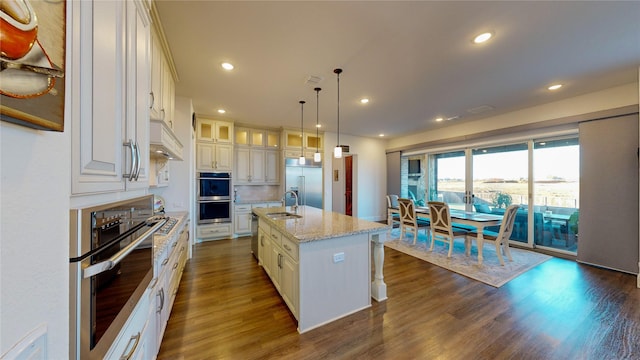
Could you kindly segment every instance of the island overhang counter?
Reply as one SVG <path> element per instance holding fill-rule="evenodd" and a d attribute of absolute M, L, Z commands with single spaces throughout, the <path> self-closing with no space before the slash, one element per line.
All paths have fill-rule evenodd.
<path fill-rule="evenodd" d="M 383 246 L 388 230 L 386 225 L 307 206 L 301 206 L 295 211 L 290 207 L 257 208 L 252 210 L 259 218 L 259 246 L 258 257 L 260 263 L 298 322 L 298 331 L 302 333 L 371 306 L 371 297 L 380 302 L 386 299 L 386 285 L 383 280 L 382 270 L 384 255 Z M 375 279 L 371 282 L 371 242 L 374 246 Z M 293 216 L 274 217 L 274 213 L 289 213 Z"/>

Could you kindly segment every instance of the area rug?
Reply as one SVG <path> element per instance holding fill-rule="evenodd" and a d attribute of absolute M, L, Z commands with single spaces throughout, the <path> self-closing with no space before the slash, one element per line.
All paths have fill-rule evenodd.
<path fill-rule="evenodd" d="M 463 238 L 455 239 L 454 248 L 451 258 L 447 258 L 448 245 L 437 241 L 432 252 L 428 250 L 430 243 L 422 230 L 419 234 L 417 243 L 413 246 L 413 236 L 410 234 L 399 240 L 399 229 L 393 229 L 390 238 L 384 245 L 390 248 L 423 260 L 438 266 L 495 287 L 499 287 L 536 266 L 552 258 L 549 256 L 531 251 L 514 248 L 510 248 L 513 259 L 511 262 L 505 255 L 505 266 L 500 265 L 493 243 L 485 243 L 483 247 L 483 264 L 479 265 L 477 259 L 477 242 L 472 240 L 471 256 L 465 255 Z"/>

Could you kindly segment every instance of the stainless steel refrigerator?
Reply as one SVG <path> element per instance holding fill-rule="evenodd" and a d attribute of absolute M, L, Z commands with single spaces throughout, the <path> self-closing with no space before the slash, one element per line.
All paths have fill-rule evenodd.
<path fill-rule="evenodd" d="M 298 196 L 299 205 L 305 205 L 315 207 L 321 209 L 323 204 L 323 185 L 322 162 L 313 162 L 313 158 L 307 158 L 304 165 L 299 165 L 299 158 L 287 158 L 285 161 L 285 191 L 294 191 Z M 285 199 L 286 206 L 292 206 L 295 202 L 295 198 L 288 193 Z"/>

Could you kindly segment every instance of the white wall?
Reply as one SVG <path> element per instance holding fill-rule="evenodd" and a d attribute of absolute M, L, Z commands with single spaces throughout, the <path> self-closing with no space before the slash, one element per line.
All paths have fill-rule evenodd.
<path fill-rule="evenodd" d="M 340 134 L 341 143 L 350 146 L 350 154 L 357 154 L 357 182 L 355 186 L 357 190 L 357 218 L 373 221 L 386 220 L 386 155 L 385 150 L 387 142 L 383 140 Z M 333 176 L 332 161 L 325 161 L 332 158 L 337 137 L 335 133 L 325 133 L 324 137 L 325 157 L 324 166 L 325 200 L 324 209 L 332 210 L 332 192 Z"/>
<path fill-rule="evenodd" d="M 604 110 L 638 104 L 638 83 L 633 83 L 550 103 L 476 121 L 445 127 L 441 129 L 422 132 L 390 140 L 387 148 L 391 149 L 416 144 L 483 132 L 508 127 L 533 123 Z"/>
<path fill-rule="evenodd" d="M 4 354 L 26 335 L 41 325 L 47 327 L 47 344 L 49 359 L 68 359 L 69 328 L 69 220 L 71 172 L 70 167 L 70 130 L 62 133 L 34 130 L 0 121 L 0 156 L 1 160 L 0 187 L 0 355 Z"/>

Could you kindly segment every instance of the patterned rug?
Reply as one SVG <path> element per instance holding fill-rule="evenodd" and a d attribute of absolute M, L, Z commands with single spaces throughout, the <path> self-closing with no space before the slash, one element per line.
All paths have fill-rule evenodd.
<path fill-rule="evenodd" d="M 510 247 L 513 261 L 504 256 L 505 266 L 501 266 L 497 257 L 494 243 L 485 243 L 483 247 L 483 264 L 479 265 L 477 261 L 477 242 L 472 240 L 471 256 L 467 257 L 464 251 L 464 238 L 457 238 L 454 243 L 454 248 L 451 258 L 447 258 L 448 245 L 437 241 L 432 252 L 428 250 L 430 244 L 422 229 L 419 233 L 418 240 L 413 246 L 413 236 L 410 234 L 399 240 L 399 229 L 393 229 L 389 239 L 385 244 L 385 246 L 431 263 L 438 266 L 495 287 L 499 287 L 523 273 L 551 258 L 550 256 L 534 252 Z"/>

